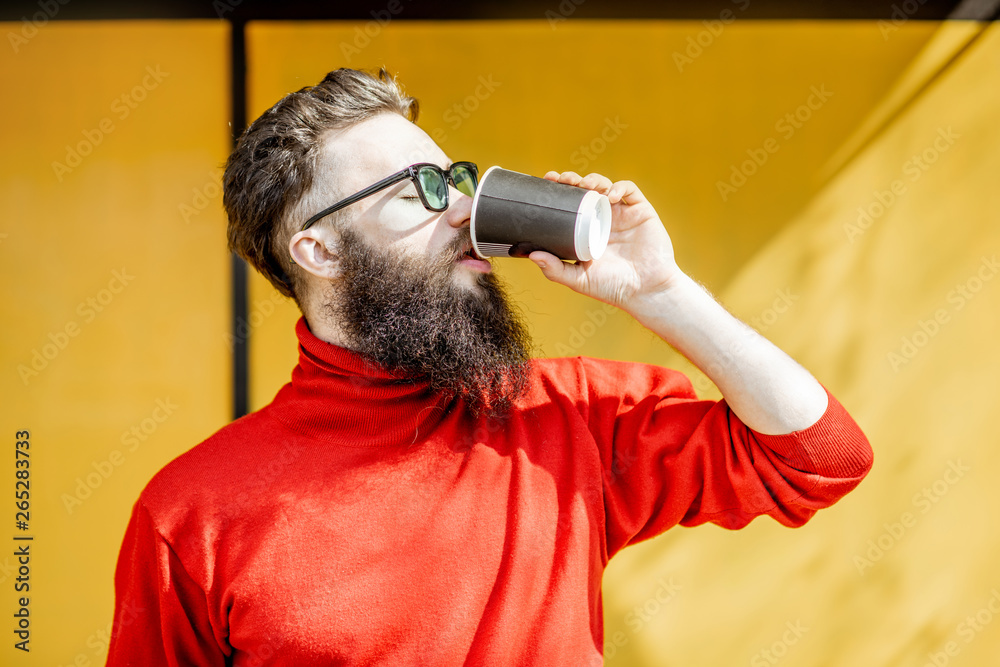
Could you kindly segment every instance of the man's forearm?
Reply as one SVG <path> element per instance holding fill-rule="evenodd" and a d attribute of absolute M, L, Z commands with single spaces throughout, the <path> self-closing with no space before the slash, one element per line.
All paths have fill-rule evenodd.
<path fill-rule="evenodd" d="M 777 435 L 805 429 L 815 423 L 826 411 L 828 395 L 812 375 L 790 357 L 751 328 L 731 315 L 703 288 L 688 276 L 682 275 L 667 289 L 629 304 L 625 309 L 641 324 L 655 333 L 684 355 L 713 381 L 737 416 L 749 427 L 760 433 Z"/>

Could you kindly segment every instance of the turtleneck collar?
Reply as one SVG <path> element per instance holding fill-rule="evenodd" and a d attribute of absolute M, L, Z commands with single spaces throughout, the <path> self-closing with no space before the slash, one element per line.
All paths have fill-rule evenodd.
<path fill-rule="evenodd" d="M 299 344 L 299 361 L 292 373 L 291 382 L 283 386 L 267 409 L 270 415 L 289 428 L 309 438 L 355 447 L 397 445 L 408 445 L 427 435 L 456 404 L 441 392 L 431 392 L 427 381 L 387 370 L 357 352 L 319 339 L 310 330 L 304 317 L 300 317 L 295 328 Z"/>

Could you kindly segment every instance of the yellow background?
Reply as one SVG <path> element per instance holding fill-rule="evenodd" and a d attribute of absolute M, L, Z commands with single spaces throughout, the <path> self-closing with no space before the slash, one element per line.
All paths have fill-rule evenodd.
<path fill-rule="evenodd" d="M 999 281 L 988 280 L 959 308 L 951 290 L 974 279 L 1000 247 L 998 218 L 1000 32 L 980 24 L 903 23 L 896 31 L 874 22 L 733 22 L 714 34 L 701 22 L 569 20 L 560 22 L 251 23 L 248 28 L 248 116 L 251 120 L 288 92 L 317 82 L 335 67 L 388 67 L 421 102 L 420 123 L 451 157 L 533 173 L 581 167 L 581 146 L 595 146 L 609 122 L 620 128 L 584 169 L 636 181 L 657 208 L 673 238 L 681 266 L 812 371 L 851 410 L 876 447 L 876 467 L 857 491 L 794 532 L 763 518 L 736 533 L 709 526 L 674 531 L 616 556 L 604 579 L 608 665 L 771 665 L 759 652 L 770 648 L 788 665 L 922 665 L 954 640 L 952 664 L 983 665 L 1000 651 L 1000 621 L 962 635 L 958 625 L 984 607 L 1000 581 L 993 517 L 1000 501 L 996 436 L 989 420 L 997 404 Z M 4 277 L 0 432 L 10 440 L 0 461 L 0 487 L 9 504 L 1 509 L 0 554 L 13 554 L 14 431 L 32 432 L 32 651 L 29 656 L 0 644 L 0 665 L 102 664 L 113 603 L 112 572 L 131 504 L 157 469 L 228 422 L 230 409 L 229 280 L 218 179 L 229 148 L 229 33 L 225 24 L 213 21 L 49 23 L 18 49 L 0 49 L 0 121 L 8 158 L 0 164 L 0 271 Z M 662 342 L 617 311 L 599 328 L 585 326 L 596 303 L 545 282 L 529 262 L 496 262 L 530 321 L 540 357 L 579 354 L 691 368 Z M 264 405 L 289 375 L 296 358 L 293 307 L 254 275 L 250 292 L 252 408 Z M 780 148 L 724 202 L 717 185 L 771 136 Z M 52 167 L 106 120 L 115 126 L 61 181 Z M 0 555 L 0 629 L 9 640 L 15 603 L 10 555 Z M 807 101 L 812 86 L 832 93 L 789 138 L 775 124 Z M 19 373 L 70 321 L 80 328 L 27 383 Z M 116 101 L 143 84 L 147 66 L 166 74 L 123 119 Z M 859 234 L 856 217 L 896 181 L 906 188 Z M 124 459 L 69 511 L 65 499 L 103 469 L 115 449 Z M 907 161 L 927 151 L 936 158 L 914 181 Z M 674 58 L 700 37 L 703 50 L 679 69 Z M 657 603 L 659 581 L 681 585 L 669 602 Z M 121 437 L 134 426 L 147 438 L 131 452 Z M 111 296 L 90 321 L 78 304 Z M 942 309 L 948 319 L 921 340 L 918 332 Z M 703 375 L 691 372 L 701 396 L 719 396 Z M 132 278 L 118 293 L 102 292 L 121 271 Z M 162 423 L 153 420 L 158 400 L 176 406 Z M 807 629 L 793 643 L 784 643 L 788 623 Z M 903 338 L 924 342 L 902 363 Z M 970 469 L 949 485 L 949 462 Z M 938 152 L 933 142 L 950 128 L 952 143 Z M 907 511 L 915 519 L 900 532 L 895 525 Z M 926 487 L 938 502 L 914 499 Z M 0 24 L 4 37 L 22 25 Z"/>

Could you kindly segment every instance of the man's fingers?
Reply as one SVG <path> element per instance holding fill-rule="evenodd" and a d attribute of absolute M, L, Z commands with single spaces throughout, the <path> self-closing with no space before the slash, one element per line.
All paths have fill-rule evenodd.
<path fill-rule="evenodd" d="M 581 187 L 596 191 L 602 194 L 607 194 L 612 186 L 612 181 L 607 177 L 597 173 L 590 173 L 579 183 L 579 187 Z"/>
<path fill-rule="evenodd" d="M 628 205 L 632 205 L 646 201 L 644 196 L 634 182 L 627 180 L 614 182 L 607 194 L 609 201 L 613 204 L 621 202 Z"/>
<path fill-rule="evenodd" d="M 533 251 L 527 257 L 540 268 L 547 279 L 553 282 L 574 288 L 579 279 L 579 272 L 583 269 L 579 265 L 566 263 L 554 255 L 544 251 Z"/>
<path fill-rule="evenodd" d="M 547 172 L 544 176 L 545 179 L 575 186 L 600 192 L 602 194 L 608 194 L 614 185 L 610 178 L 598 173 L 591 173 L 584 177 L 573 171 L 558 172 L 553 170 Z"/>
<path fill-rule="evenodd" d="M 580 175 L 573 171 L 560 172 L 557 179 L 558 182 L 576 186 L 584 179 Z"/>

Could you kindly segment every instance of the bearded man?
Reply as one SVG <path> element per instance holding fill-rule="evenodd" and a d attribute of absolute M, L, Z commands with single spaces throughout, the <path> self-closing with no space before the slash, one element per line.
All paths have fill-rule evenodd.
<path fill-rule="evenodd" d="M 869 442 L 838 401 L 800 365 L 729 313 L 677 266 L 668 232 L 634 182 L 550 171 L 545 178 L 607 194 L 612 206 L 612 232 L 601 259 L 567 264 L 540 249 L 528 255 L 547 279 L 625 311 L 704 370 L 724 394 L 721 402 L 698 400 L 686 376 L 654 365 L 589 358 L 532 359 L 530 335 L 488 262 L 471 253 L 469 221 L 478 168 L 449 158 L 416 124 L 417 104 L 386 74 L 339 69 L 318 84 L 289 94 L 247 128 L 227 164 L 223 185 L 230 246 L 300 306 L 298 366 L 270 404 L 226 426 L 164 467 L 147 485 L 133 509 L 116 570 L 116 612 L 108 665 L 601 665 L 603 644 L 601 577 L 610 558 L 625 547 L 675 527 L 712 523 L 734 530 L 763 514 L 794 528 L 853 489 L 873 465 Z"/>

